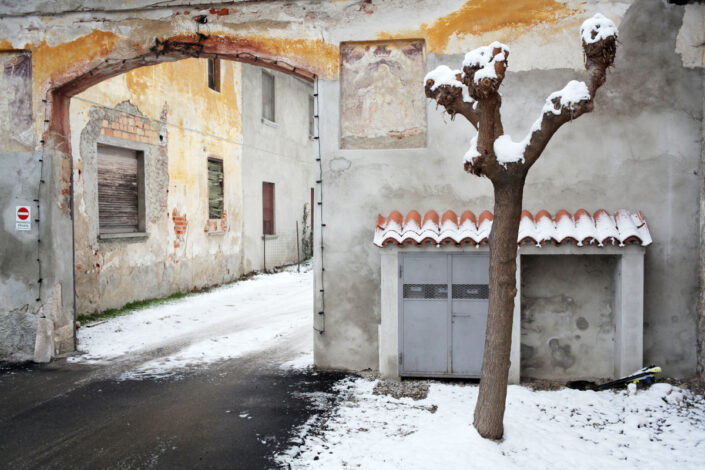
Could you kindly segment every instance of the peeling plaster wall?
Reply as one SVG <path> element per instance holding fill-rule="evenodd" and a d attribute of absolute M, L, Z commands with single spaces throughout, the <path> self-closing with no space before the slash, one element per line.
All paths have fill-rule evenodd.
<path fill-rule="evenodd" d="M 195 2 L 187 8 L 144 0 L 130 3 L 130 11 L 107 0 L 86 2 L 29 0 L 18 4 L 0 6 L 0 51 L 26 49 L 32 53 L 32 90 L 35 151 L 39 151 L 48 109 L 42 101 L 49 89 L 95 71 L 105 75 L 138 58 L 146 63 L 168 59 L 151 53 L 157 39 L 177 39 L 201 44 L 210 53 L 247 51 L 270 59 L 283 60 L 320 76 L 321 127 L 324 203 L 315 220 L 327 224 L 323 238 L 325 254 L 316 249 L 316 313 L 324 308 L 319 288 L 325 287 L 325 316 L 314 315 L 315 326 L 326 333 L 315 335 L 315 355 L 318 366 L 357 369 L 377 366 L 377 324 L 379 320 L 379 252 L 371 246 L 372 225 L 378 212 L 470 207 L 476 210 L 492 206 L 490 182 L 463 174 L 460 161 L 474 132 L 459 119 L 452 123 L 428 103 L 427 148 L 399 150 L 340 150 L 340 42 L 419 38 L 426 42 L 427 70 L 440 63 L 459 64 L 463 52 L 499 39 L 513 48 L 503 92 L 505 129 L 516 137 L 528 130 L 548 93 L 561 88 L 567 80 L 584 76 L 577 30 L 583 20 L 599 10 L 620 24 L 620 46 L 615 69 L 598 95 L 595 112 L 561 129 L 529 177 L 526 192 L 526 209 L 639 207 L 647 215 L 655 242 L 646 254 L 645 362 L 657 361 L 669 375 L 692 375 L 695 362 L 695 300 L 697 296 L 698 197 L 701 181 L 703 86 L 701 57 L 705 48 L 697 42 L 700 6 L 676 7 L 657 0 L 592 2 L 543 0 L 522 2 L 479 0 L 390 0 L 382 2 L 336 1 Z M 47 285 L 71 286 L 69 196 L 69 162 L 62 158 L 61 141 L 51 138 L 45 161 L 49 166 L 46 187 L 47 228 L 40 256 L 45 262 Z M 3 234 L 2 246 L 17 242 L 16 234 Z M 208 24 L 199 26 L 192 18 L 208 14 Z M 11 290 L 15 292 L 32 287 L 27 279 Z M 71 310 L 70 296 L 62 296 L 63 310 Z M 326 266 L 326 282 L 321 283 L 321 266 Z M 5 278 L 22 271 L 11 267 Z"/>
<path fill-rule="evenodd" d="M 620 42 L 615 67 L 610 73 L 606 84 L 598 93 L 595 111 L 560 129 L 527 179 L 524 207 L 531 211 L 585 208 L 589 210 L 626 208 L 643 210 L 655 243 L 646 249 L 645 270 L 644 363 L 658 363 L 669 376 L 683 377 L 695 374 L 696 354 L 696 307 L 698 296 L 698 201 L 702 178 L 700 161 L 703 90 L 702 69 L 685 68 L 675 48 L 686 8 L 655 1 L 639 1 L 632 5 L 595 3 L 584 8 L 614 13 L 620 28 Z M 324 195 L 323 218 L 326 223 L 322 263 L 325 268 L 324 284 L 317 272 L 317 284 L 325 290 L 325 320 L 315 318 L 315 325 L 326 332 L 315 336 L 315 362 L 323 368 L 377 368 L 377 325 L 379 321 L 379 250 L 371 244 L 376 213 L 454 209 L 457 213 L 467 208 L 478 213 L 492 206 L 491 182 L 464 174 L 461 160 L 475 131 L 460 117 L 453 122 L 429 101 L 428 108 L 428 145 L 427 149 L 343 151 L 336 132 L 340 118 L 340 82 L 326 81 L 320 90 L 327 105 L 322 123 L 324 166 Z M 552 26 L 520 27 L 507 36 L 512 53 L 502 91 L 504 130 L 518 141 L 535 120 L 546 97 L 572 79 L 580 79 L 585 73 L 573 70 L 580 67 L 579 17 Z M 442 64 L 459 67 L 462 54 L 438 54 L 428 44 L 427 70 Z M 465 36 L 466 43 L 484 43 L 503 37 L 497 32 Z M 322 308 L 321 295 L 317 295 L 316 312 Z M 353 32 L 344 30 L 337 33 L 347 39 Z M 547 43 L 543 51 L 535 45 Z"/>
<path fill-rule="evenodd" d="M 262 237 L 263 229 L 263 205 L 262 182 L 275 183 L 275 235 L 268 235 L 266 241 L 266 269 L 297 261 L 296 232 L 296 222 L 298 221 L 300 235 L 303 229 L 303 215 L 304 205 L 310 212 L 310 191 L 314 186 L 314 157 L 313 140 L 309 138 L 309 98 L 313 93 L 312 85 L 296 78 L 275 72 L 275 123 L 262 120 L 262 68 L 244 65 L 243 70 L 243 124 L 243 187 L 244 212 L 243 271 L 248 272 L 263 269 L 264 250 Z M 310 227 L 310 215 L 306 223 Z"/>
<path fill-rule="evenodd" d="M 98 84 L 72 99 L 71 117 L 74 157 L 75 226 L 77 307 L 79 314 L 89 314 L 121 306 L 130 301 L 162 297 L 178 291 L 186 291 L 233 280 L 241 274 L 242 248 L 241 117 L 241 65 L 234 62 L 221 61 L 221 93 L 207 87 L 207 65 L 205 60 L 188 59 L 183 61 L 138 69 Z M 97 143 L 133 148 L 144 152 L 145 180 L 146 236 L 137 238 L 100 239 L 98 224 L 97 171 Z M 224 218 L 216 220 L 208 220 L 207 160 L 210 156 L 223 159 L 224 181 Z M 126 116 L 127 123 L 118 122 L 118 116 Z M 128 132 L 142 130 L 141 135 Z"/>

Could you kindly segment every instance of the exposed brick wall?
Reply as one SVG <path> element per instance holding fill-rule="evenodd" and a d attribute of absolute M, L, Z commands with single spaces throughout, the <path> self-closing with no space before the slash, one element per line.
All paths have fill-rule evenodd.
<path fill-rule="evenodd" d="M 188 222 L 185 214 L 181 215 L 175 208 L 172 212 L 172 219 L 174 226 L 174 231 L 176 236 L 176 240 L 174 242 L 174 248 L 178 249 L 184 241 L 185 237 L 188 227 Z"/>
<path fill-rule="evenodd" d="M 203 232 L 210 233 L 221 233 L 227 231 L 227 214 L 225 210 L 223 210 L 222 217 L 219 219 L 211 219 L 207 220 L 206 225 Z"/>
<path fill-rule="evenodd" d="M 101 123 L 101 135 L 119 138 L 134 141 L 141 142 L 152 145 L 160 145 L 159 132 L 159 124 L 151 120 L 134 116 L 123 112 L 119 112 L 116 119 L 111 120 L 107 119 L 103 119 Z"/>

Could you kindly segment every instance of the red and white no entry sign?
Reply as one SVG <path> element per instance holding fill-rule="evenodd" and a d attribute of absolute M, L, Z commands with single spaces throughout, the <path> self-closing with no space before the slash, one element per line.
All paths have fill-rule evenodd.
<path fill-rule="evenodd" d="M 30 208 L 27 206 L 17 206 L 16 211 L 16 221 L 20 222 L 29 220 L 30 215 Z"/>

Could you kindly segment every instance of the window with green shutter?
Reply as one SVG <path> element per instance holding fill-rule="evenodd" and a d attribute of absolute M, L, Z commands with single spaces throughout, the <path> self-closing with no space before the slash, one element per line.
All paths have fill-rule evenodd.
<path fill-rule="evenodd" d="M 212 158 L 208 158 L 208 197 L 209 219 L 221 219 L 223 215 L 223 164 L 222 160 Z"/>

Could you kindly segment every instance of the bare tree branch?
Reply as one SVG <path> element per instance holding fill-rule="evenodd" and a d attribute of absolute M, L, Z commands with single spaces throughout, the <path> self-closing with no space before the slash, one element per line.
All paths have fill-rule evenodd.
<path fill-rule="evenodd" d="M 498 136 L 503 135 L 503 129 L 500 112 L 501 100 L 498 90 L 504 78 L 507 67 L 509 52 L 508 46 L 495 42 L 488 46 L 479 48 L 467 53 L 463 62 L 463 72 L 462 81 L 468 88 L 471 98 L 477 101 L 480 112 L 480 120 L 478 128 L 478 134 L 471 144 L 469 159 L 466 157 L 465 170 L 479 176 L 486 176 L 491 179 L 497 175 L 502 168 L 496 158 L 494 150 L 494 142 Z"/>
<path fill-rule="evenodd" d="M 466 86 L 462 84 L 459 71 L 454 71 L 446 66 L 440 66 L 427 75 L 425 81 L 425 93 L 427 97 L 433 99 L 440 105 L 451 115 L 451 119 L 454 119 L 456 114 L 463 115 L 477 130 L 479 121 L 479 114 L 476 107 L 478 103 L 469 96 Z"/>
<path fill-rule="evenodd" d="M 532 166 L 542 153 L 553 134 L 564 124 L 577 118 L 583 114 L 593 110 L 595 94 L 606 78 L 606 70 L 613 65 L 616 52 L 616 29 L 614 22 L 598 14 L 586 21 L 581 28 L 582 44 L 585 56 L 585 66 L 588 73 L 588 83 L 572 81 L 564 89 L 549 96 L 544 107 L 541 120 L 536 123 L 532 129 L 532 133 L 524 154 L 526 171 Z M 584 93 L 575 93 L 580 84 L 584 87 Z M 570 84 L 576 85 L 568 91 Z M 570 91 L 574 92 L 572 96 L 568 96 Z M 574 98 L 579 95 L 579 99 Z"/>

